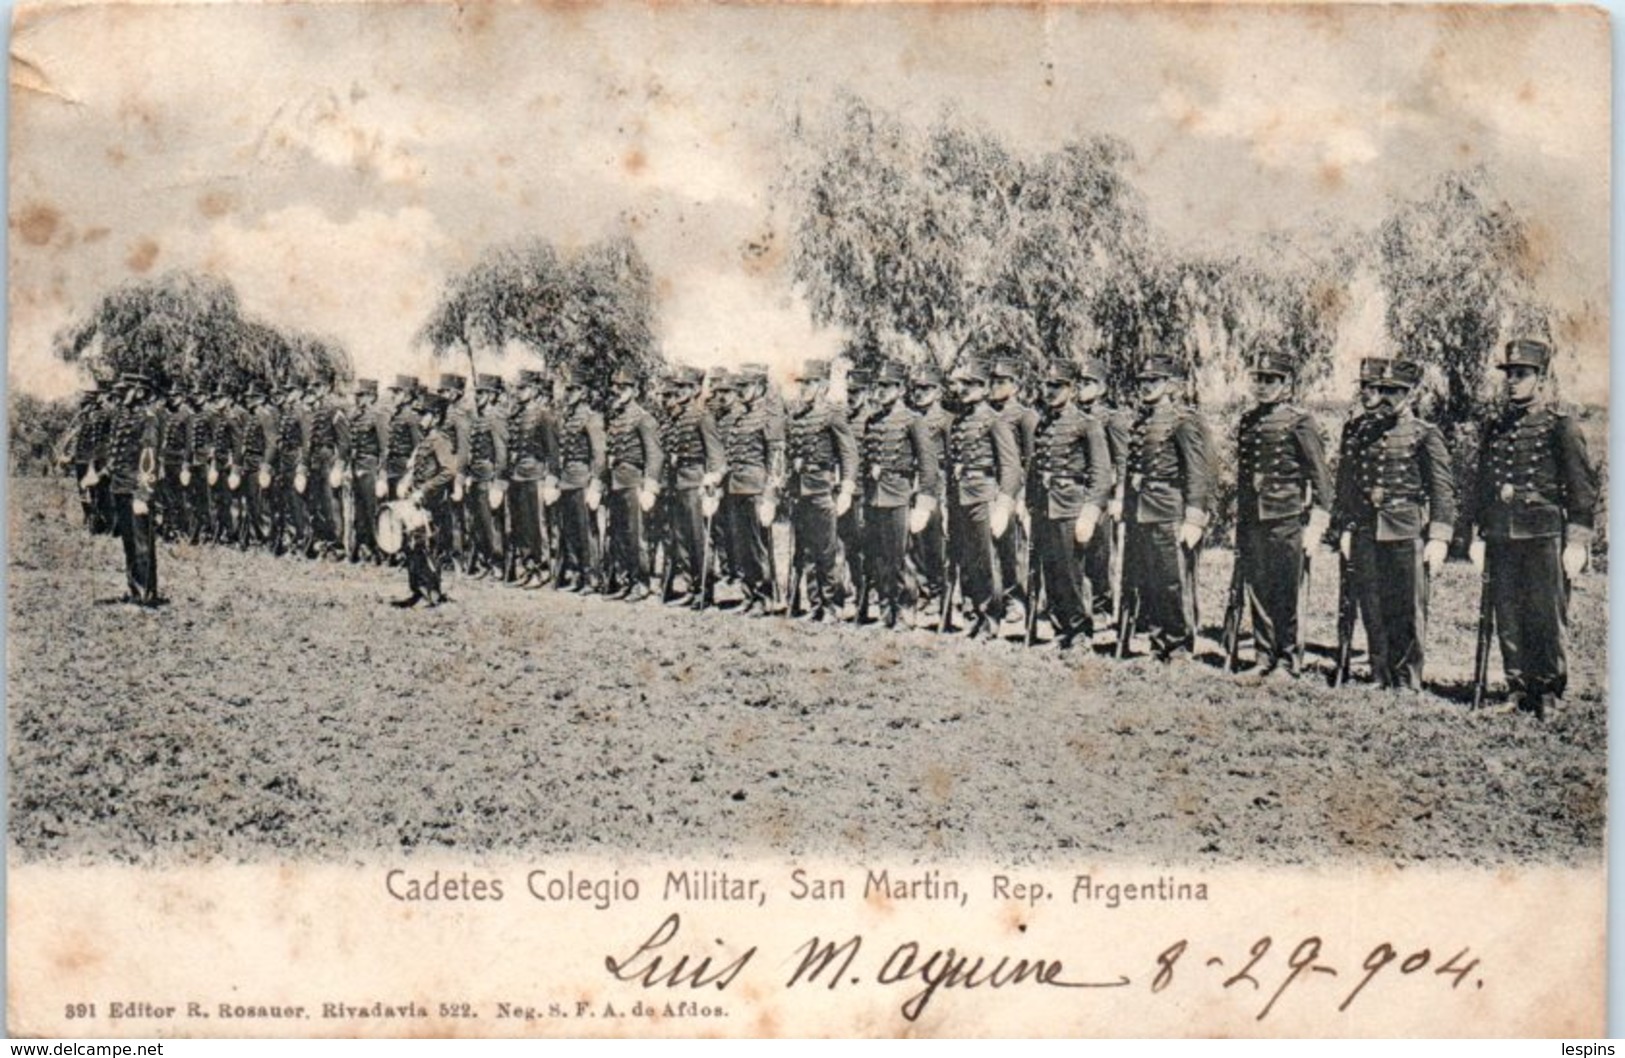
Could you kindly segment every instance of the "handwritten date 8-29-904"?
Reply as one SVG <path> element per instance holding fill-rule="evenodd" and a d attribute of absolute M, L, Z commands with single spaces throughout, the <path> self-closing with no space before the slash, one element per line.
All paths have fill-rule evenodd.
<path fill-rule="evenodd" d="M 1223 951 L 1196 953 L 1194 943 L 1183 938 L 1163 948 L 1138 977 L 1127 973 L 1071 970 L 1054 954 L 975 953 L 916 939 L 876 946 L 860 933 L 840 942 L 813 936 L 795 948 L 783 963 L 791 968 L 783 987 L 791 989 L 821 986 L 829 991 L 857 989 L 867 984 L 911 988 L 900 1009 L 910 1022 L 919 1018 L 933 998 L 956 991 L 1046 988 L 1095 991 L 1147 987 L 1155 995 L 1192 985 L 1258 996 L 1262 1001 L 1255 1018 L 1264 1022 L 1288 993 L 1303 991 L 1312 978 L 1338 983 L 1336 1012 L 1345 1012 L 1372 986 L 1385 979 L 1438 981 L 1438 987 L 1481 989 L 1480 960 L 1465 946 L 1440 962 L 1426 946 L 1403 954 L 1386 940 L 1373 946 L 1355 968 L 1337 963 L 1319 936 L 1304 937 L 1287 952 L 1270 935 L 1259 938 L 1241 956 L 1227 959 Z M 722 992 L 747 973 L 760 948 L 754 944 L 739 951 L 719 938 L 687 948 L 680 942 L 681 915 L 673 913 L 626 955 L 605 957 L 604 966 L 614 979 L 649 989 L 712 989 Z M 884 952 L 883 959 L 864 955 L 866 947 Z"/>

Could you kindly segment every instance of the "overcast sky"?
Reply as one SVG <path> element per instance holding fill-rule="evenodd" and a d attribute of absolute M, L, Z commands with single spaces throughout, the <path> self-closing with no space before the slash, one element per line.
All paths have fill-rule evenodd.
<path fill-rule="evenodd" d="M 1543 255 L 1542 290 L 1565 311 L 1592 319 L 1565 366 L 1592 387 L 1575 395 L 1605 400 L 1608 285 L 1608 32 L 1600 12 L 1543 8 L 1167 8 L 507 7 L 226 5 L 62 8 L 23 15 L 15 26 L 12 64 L 10 385 L 55 397 L 79 385 L 71 369 L 50 361 L 49 337 L 115 283 L 176 268 L 207 268 L 233 280 L 249 313 L 343 340 L 364 376 L 433 369 L 412 340 L 445 281 L 491 244 L 531 233 L 576 246 L 631 225 L 661 292 L 656 328 L 667 355 L 699 364 L 765 359 L 785 364 L 835 351 L 841 337 L 813 326 L 777 255 L 747 253 L 748 243 L 785 242 L 769 190 L 780 165 L 785 114 L 847 88 L 923 124 L 946 106 L 1037 154 L 1078 135 L 1109 131 L 1130 142 L 1153 224 L 1183 245 L 1213 250 L 1331 216 L 1364 227 L 1453 167 L 1485 163 L 1501 193 L 1531 220 Z M 1381 341 L 1381 291 L 1365 276 L 1338 350 L 1348 364 Z"/>

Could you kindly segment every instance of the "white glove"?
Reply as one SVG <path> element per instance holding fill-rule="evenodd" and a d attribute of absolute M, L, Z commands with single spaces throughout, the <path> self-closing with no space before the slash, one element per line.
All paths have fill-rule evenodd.
<path fill-rule="evenodd" d="M 917 534 L 925 529 L 929 523 L 933 508 L 932 500 L 928 497 L 922 496 L 917 498 L 909 516 L 908 527 L 910 534 Z"/>
<path fill-rule="evenodd" d="M 94 467 L 90 467 L 80 482 L 81 486 L 87 489 L 94 487 L 99 482 L 99 477 Z"/>
<path fill-rule="evenodd" d="M 1009 496 L 1000 493 L 993 502 L 990 517 L 990 525 L 992 536 L 996 539 L 1001 538 L 1008 529 L 1011 516 L 1013 512 L 1013 501 Z"/>
<path fill-rule="evenodd" d="M 1107 513 L 1113 521 L 1121 521 L 1123 517 L 1123 502 L 1121 498 L 1113 498 L 1109 504 Z"/>
<path fill-rule="evenodd" d="M 418 490 L 412 490 L 408 498 L 410 503 L 415 506 L 421 507 L 423 504 L 424 496 L 422 492 Z"/>
<path fill-rule="evenodd" d="M 465 490 L 465 479 L 463 475 L 459 474 L 454 476 L 451 497 L 453 502 L 461 502 L 463 498 Z"/>
<path fill-rule="evenodd" d="M 1087 545 L 1094 535 L 1101 513 L 1099 509 L 1091 505 L 1084 508 L 1074 525 L 1074 540 L 1079 546 Z"/>
<path fill-rule="evenodd" d="M 1352 558 L 1352 533 L 1348 531 L 1344 531 L 1339 538 L 1339 552 L 1345 561 L 1350 561 Z"/>
<path fill-rule="evenodd" d="M 597 511 L 602 501 L 602 484 L 597 480 L 593 480 L 585 487 L 585 499 L 586 505 L 590 511 Z"/>
<path fill-rule="evenodd" d="M 1441 540 L 1429 540 L 1425 546 L 1424 551 L 1424 563 L 1429 573 L 1436 575 L 1444 563 L 1448 552 L 1448 542 Z"/>
<path fill-rule="evenodd" d="M 550 476 L 543 479 L 541 483 L 539 493 L 544 507 L 549 507 L 557 503 L 561 496 L 561 491 L 557 479 Z M 592 492 L 593 485 L 589 485 L 586 498 L 590 509 L 595 509 Z"/>
<path fill-rule="evenodd" d="M 380 476 L 375 480 L 374 491 L 374 496 L 378 499 L 383 499 L 387 497 L 388 493 L 388 487 L 387 478 Z"/>
<path fill-rule="evenodd" d="M 756 514 L 759 525 L 765 528 L 770 528 L 775 521 L 777 505 L 775 499 L 769 494 L 764 494 L 759 500 L 756 507 Z"/>
<path fill-rule="evenodd" d="M 645 513 L 652 511 L 655 505 L 658 489 L 654 482 L 645 480 L 639 492 L 638 501 L 640 509 Z"/>
<path fill-rule="evenodd" d="M 179 480 L 182 487 L 189 487 L 191 479 L 191 474 L 189 468 L 183 467 L 180 472 Z M 87 473 L 87 479 L 91 476 Z"/>
<path fill-rule="evenodd" d="M 1325 510 L 1315 509 L 1311 511 L 1305 533 L 1303 535 L 1302 546 L 1303 552 L 1307 555 L 1312 555 L 1323 539 L 1329 524 L 1329 515 Z"/>
<path fill-rule="evenodd" d="M 337 489 L 341 487 L 343 480 L 345 467 L 340 463 L 335 462 L 330 469 L 328 475 L 328 484 L 330 488 Z"/>
<path fill-rule="evenodd" d="M 207 470 L 206 478 L 208 485 L 212 488 L 217 485 L 219 476 L 218 470 L 212 463 Z"/>
<path fill-rule="evenodd" d="M 1565 573 L 1571 581 L 1575 579 L 1588 566 L 1590 545 L 1590 534 L 1578 535 L 1572 529 L 1570 538 L 1564 547 L 1561 560 Z"/>
<path fill-rule="evenodd" d="M 504 501 L 506 483 L 497 480 L 489 485 L 487 496 L 488 507 L 493 511 L 500 510 Z"/>
<path fill-rule="evenodd" d="M 239 472 L 234 466 L 228 473 L 227 479 L 228 489 L 232 491 L 237 491 L 241 483 L 241 477 Z"/>
<path fill-rule="evenodd" d="M 720 495 L 712 489 L 708 487 L 702 489 L 701 508 L 703 517 L 709 520 L 715 516 L 720 504 Z"/>
<path fill-rule="evenodd" d="M 1475 538 L 1469 546 L 1469 557 L 1471 564 L 1475 571 L 1482 572 L 1484 568 L 1486 547 L 1484 540 Z"/>
<path fill-rule="evenodd" d="M 1178 533 L 1178 539 L 1181 546 L 1188 550 L 1193 550 L 1199 546 L 1204 533 L 1203 527 L 1188 521 L 1182 524 Z"/>
<path fill-rule="evenodd" d="M 132 510 L 135 515 L 143 516 L 148 515 L 149 507 L 146 501 L 141 499 L 132 499 Z"/>
<path fill-rule="evenodd" d="M 299 467 L 296 471 L 294 478 L 294 486 L 296 493 L 303 494 L 307 486 L 307 476 L 304 467 Z"/>
<path fill-rule="evenodd" d="M 850 509 L 854 498 L 854 489 L 850 483 L 841 486 L 836 496 L 835 513 L 837 518 L 844 517 Z"/>
<path fill-rule="evenodd" d="M 720 484 L 722 476 L 719 472 L 708 472 L 703 475 L 701 483 L 704 488 L 709 489 L 714 489 Z"/>

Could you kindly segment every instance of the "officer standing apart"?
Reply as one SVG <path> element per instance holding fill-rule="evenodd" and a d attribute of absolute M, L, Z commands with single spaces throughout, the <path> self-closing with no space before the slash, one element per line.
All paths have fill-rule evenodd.
<path fill-rule="evenodd" d="M 1488 572 L 1487 582 L 1508 685 L 1513 699 L 1507 706 L 1546 719 L 1557 710 L 1566 687 L 1566 617 L 1568 585 L 1587 565 L 1594 524 L 1596 481 L 1583 436 L 1569 411 L 1542 397 L 1540 390 L 1549 368 L 1552 349 L 1543 342 L 1521 339 L 1507 343 L 1499 368 L 1504 374 L 1505 407 L 1483 424 L 1475 488 L 1465 511 L 1476 536 L 1469 551 L 1475 567 Z"/>
<path fill-rule="evenodd" d="M 1079 381 L 1097 371 L 1098 365 L 1083 367 L 1059 360 L 1050 365 L 1044 380 L 1044 405 L 1037 427 L 1026 496 L 1031 508 L 1032 547 L 1036 549 L 1039 572 L 1048 600 L 1048 612 L 1060 649 L 1070 649 L 1080 635 L 1087 642 L 1093 634 L 1091 585 L 1082 561 L 1086 550 L 1100 535 L 1109 535 L 1110 529 L 1101 525 L 1115 477 L 1103 422 L 1077 405 L 1075 398 Z"/>
<path fill-rule="evenodd" d="M 1005 613 L 1005 593 L 996 549 L 998 540 L 1015 531 L 1011 523 L 1016 497 L 1022 486 L 1022 466 L 1015 437 L 1008 422 L 987 404 L 989 373 L 983 365 L 968 360 L 954 369 L 951 379 L 956 410 L 948 432 L 947 495 L 949 510 L 948 538 L 963 597 L 972 617 L 969 636 L 995 638 Z"/>
<path fill-rule="evenodd" d="M 1159 660 L 1167 661 L 1175 650 L 1193 650 L 1196 627 L 1195 570 L 1198 551 L 1211 516 L 1214 487 L 1207 427 L 1198 412 L 1177 400 L 1176 389 L 1182 373 L 1172 356 L 1154 355 L 1147 358 L 1136 375 L 1140 407 L 1129 442 L 1124 508 L 1125 530 L 1123 577 L 1126 604 L 1138 620 L 1126 631 L 1130 637 L 1141 626 L 1149 631 L 1152 651 Z"/>
<path fill-rule="evenodd" d="M 1429 574 L 1443 566 L 1452 534 L 1457 502 L 1451 458 L 1439 429 L 1413 415 L 1407 400 L 1422 376 L 1418 363 L 1368 357 L 1361 364 L 1361 412 L 1345 424 L 1341 444 L 1332 524 L 1339 532 L 1339 549 L 1350 566 L 1354 592 L 1366 633 L 1374 681 L 1384 688 L 1419 690 L 1422 686 Z"/>
<path fill-rule="evenodd" d="M 936 503 L 941 473 L 934 444 L 924 418 L 900 400 L 908 377 L 903 365 L 889 361 L 878 370 L 873 380 L 871 409 L 864 422 L 861 446 L 865 477 L 865 506 L 863 514 L 863 551 L 869 584 L 880 601 L 887 627 L 895 627 L 903 611 L 915 609 L 918 592 L 906 564 L 908 537 L 923 530 Z"/>
<path fill-rule="evenodd" d="M 1298 615 L 1297 602 L 1305 559 L 1323 538 L 1330 521 L 1331 483 L 1320 432 L 1311 414 L 1289 400 L 1295 365 L 1284 353 L 1266 354 L 1251 373 L 1256 404 L 1241 416 L 1238 432 L 1236 513 L 1238 577 L 1250 612 L 1260 676 L 1278 670 L 1295 674 Z"/>

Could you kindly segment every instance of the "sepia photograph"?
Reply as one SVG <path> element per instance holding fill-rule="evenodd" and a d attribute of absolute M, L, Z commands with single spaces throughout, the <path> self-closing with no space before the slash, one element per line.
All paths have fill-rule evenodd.
<path fill-rule="evenodd" d="M 10 80 L 6 739 L 8 1031 L 17 1036 L 1596 1036 L 1605 1030 L 1611 65 L 1608 14 L 1585 6 L 637 3 L 579 5 L 408 3 L 22 4 L 13 15 Z"/>

